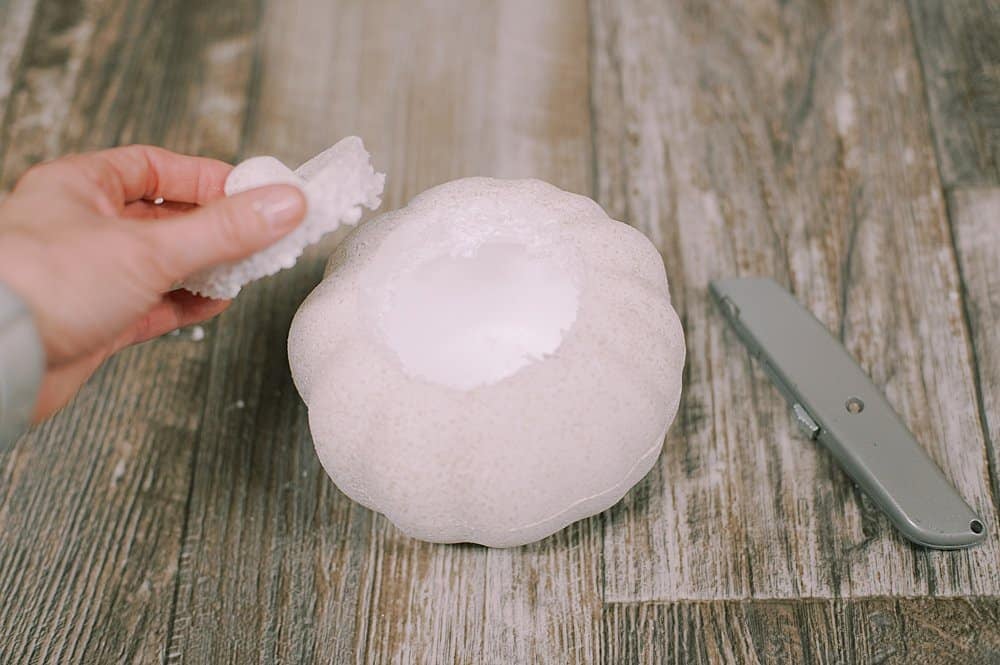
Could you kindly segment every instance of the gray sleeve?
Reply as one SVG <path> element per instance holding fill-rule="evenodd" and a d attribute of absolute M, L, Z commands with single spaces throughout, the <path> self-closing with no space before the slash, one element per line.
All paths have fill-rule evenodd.
<path fill-rule="evenodd" d="M 43 375 L 45 361 L 44 351 L 30 312 L 21 299 L 0 283 L 0 452 L 9 448 L 28 427 Z"/>

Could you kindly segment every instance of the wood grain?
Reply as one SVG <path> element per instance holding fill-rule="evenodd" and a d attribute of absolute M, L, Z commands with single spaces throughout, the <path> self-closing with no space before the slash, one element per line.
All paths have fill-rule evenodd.
<path fill-rule="evenodd" d="M 25 46 L 36 11 L 38 0 L 14 0 L 0 4 L 0 155 L 5 151 L 4 138 L 9 98 L 20 71 L 20 67 L 25 51 Z"/>
<path fill-rule="evenodd" d="M 245 661 L 256 658 L 317 662 L 415 663 L 436 662 L 593 662 L 600 644 L 600 523 L 595 519 L 531 548 L 506 551 L 430 545 L 401 536 L 387 521 L 353 505 L 328 483 L 312 451 L 304 410 L 289 379 L 283 349 L 288 326 L 297 304 L 319 279 L 328 242 L 287 274 L 250 287 L 220 324 L 208 395 L 211 404 L 247 403 L 246 410 L 208 412 L 199 438 L 187 534 L 180 572 L 182 580 L 170 653 L 179 662 Z M 245 153 L 273 153 L 295 164 L 348 133 L 364 136 L 377 167 L 389 173 L 385 208 L 397 207 L 428 186 L 465 175 L 541 176 L 574 191 L 588 192 L 591 170 L 586 58 L 587 22 L 583 3 L 446 3 L 432 2 L 324 3 L 301 0 L 268 5 Z"/>
<path fill-rule="evenodd" d="M 689 342 L 684 401 L 658 467 L 615 508 L 528 547 L 505 550 L 417 543 L 339 493 L 316 462 L 304 407 L 291 384 L 285 358 L 286 329 L 297 306 L 318 280 L 335 237 L 310 250 L 295 269 L 255 284 L 196 342 L 187 331 L 122 353 L 100 371 L 68 409 L 0 456 L 0 663 L 613 663 L 706 662 L 903 663 L 1000 662 L 1000 588 L 996 419 L 1000 409 L 997 151 L 996 2 L 853 0 L 822 2 L 634 0 L 415 0 L 0 0 L 0 192 L 33 163 L 72 151 L 138 141 L 225 159 L 272 153 L 294 165 L 348 133 L 361 135 L 388 179 L 384 209 L 396 208 L 429 186 L 464 175 L 534 176 L 597 198 L 611 213 L 643 230 L 661 250 Z M 769 273 L 785 284 L 843 339 L 964 496 L 983 514 L 991 535 L 983 546 L 964 552 L 931 552 L 907 544 L 823 452 L 797 436 L 780 397 L 712 309 L 704 288 L 711 277 Z"/>
<path fill-rule="evenodd" d="M 643 231 L 661 248 L 687 337 L 686 393 L 659 465 L 607 518 L 605 597 L 609 601 L 997 593 L 1000 583 L 997 511 L 990 487 L 985 443 L 978 419 L 969 341 L 964 330 L 959 281 L 928 127 L 906 9 L 888 1 L 846 0 L 829 4 L 596 2 L 592 2 L 595 124 L 599 202 Z M 799 437 L 778 394 L 714 310 L 705 290 L 710 279 L 745 274 L 769 274 L 788 286 L 845 343 L 963 495 L 985 517 L 992 535 L 983 546 L 962 552 L 934 552 L 909 545 L 824 453 Z"/>
<path fill-rule="evenodd" d="M 213 341 L 195 342 L 186 336 L 170 337 L 124 352 L 105 366 L 67 409 L 0 459 L 0 662 L 159 662 L 166 652 L 190 482 L 193 444 L 202 421 Z M 226 19 L 235 15 L 194 2 L 44 2 L 39 3 L 10 94 L 3 137 L 3 187 L 9 187 L 27 165 L 66 152 L 133 141 L 165 144 L 175 149 L 233 159 L 239 142 L 217 138 L 213 130 L 220 122 L 241 125 L 241 110 L 203 112 L 200 90 L 231 89 L 233 72 L 218 68 L 210 55 L 233 39 L 246 38 L 246 28 Z M 176 33 L 186 34 L 182 49 L 175 39 Z M 183 85 L 169 80 L 171 75 L 183 76 Z"/>
<path fill-rule="evenodd" d="M 973 343 L 973 354 L 979 411 L 985 439 L 989 448 L 994 496 L 1000 498 L 1000 476 L 998 472 L 1000 420 L 1000 274 L 996 271 L 1000 263 L 1000 188 L 963 188 L 949 192 L 949 206 L 964 289 L 964 300 Z"/>
<path fill-rule="evenodd" d="M 946 186 L 1000 184 L 1000 39 L 1000 3 L 996 0 L 959 0 L 951 2 L 938 2 L 934 0 L 910 0 L 909 5 L 912 18 L 938 154 L 941 176 Z"/>
<path fill-rule="evenodd" d="M 605 662 L 623 665 L 640 664 L 745 664 L 796 663 L 801 665 L 855 663 L 886 665 L 937 665 L 1000 662 L 1000 604 L 994 599 L 908 599 L 874 598 L 843 600 L 689 602 L 666 604 L 608 604 L 603 615 L 608 642 Z"/>

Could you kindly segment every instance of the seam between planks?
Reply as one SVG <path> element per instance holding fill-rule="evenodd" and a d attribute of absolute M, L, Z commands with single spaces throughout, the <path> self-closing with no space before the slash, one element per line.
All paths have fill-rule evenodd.
<path fill-rule="evenodd" d="M 870 602 L 887 601 L 897 604 L 901 601 L 923 601 L 942 604 L 966 601 L 995 601 L 1000 603 L 1000 594 L 949 596 L 917 595 L 883 595 L 866 596 L 821 596 L 775 597 L 760 598 L 756 597 L 732 598 L 675 598 L 668 600 L 641 600 L 631 601 L 627 600 L 606 602 L 602 605 L 604 609 L 636 607 L 668 607 L 678 605 L 701 606 L 736 605 L 765 605 L 830 604 L 861 604 Z"/>
<path fill-rule="evenodd" d="M 583 0 L 586 6 L 587 42 L 587 69 L 588 73 L 587 94 L 589 125 L 590 159 L 590 195 L 595 201 L 599 193 L 599 172 L 597 148 L 597 110 L 594 97 L 595 61 L 594 57 L 596 46 L 594 35 L 594 21 L 593 0 Z"/>
<path fill-rule="evenodd" d="M 22 87 L 23 76 L 26 65 L 27 56 L 31 53 L 30 44 L 35 44 L 39 27 L 42 1 L 38 0 L 35 4 L 32 15 L 17 61 L 16 67 L 12 70 L 10 86 L 0 117 L 0 156 L 5 156 L 9 147 L 7 140 L 10 132 L 11 115 L 10 110 L 17 94 Z M 4 176 L 3 160 L 0 160 L 0 180 Z"/>
<path fill-rule="evenodd" d="M 247 104 L 244 111 L 243 123 L 240 131 L 237 158 L 243 160 L 247 143 L 256 126 L 257 116 L 256 107 L 253 103 L 258 97 L 260 92 L 264 42 L 263 36 L 264 20 L 267 10 L 267 0 L 257 0 L 257 24 L 254 34 L 254 46 L 246 90 L 246 96 Z"/>
<path fill-rule="evenodd" d="M 195 477 L 202 439 L 201 432 L 208 410 L 209 400 L 204 400 L 201 414 L 199 419 L 198 432 L 192 445 L 191 460 L 189 467 L 187 492 L 183 514 L 176 570 L 174 578 L 174 585 L 164 639 L 161 663 L 171 662 L 173 652 L 171 648 L 174 638 L 184 561 L 187 553 L 187 541 L 190 530 L 190 523 L 195 484 Z M 214 356 L 219 337 L 212 335 L 212 348 L 209 358 Z M 210 380 L 211 364 L 209 362 L 209 375 L 205 380 Z"/>
<path fill-rule="evenodd" d="M 992 441 L 986 409 L 980 364 L 973 330 L 967 283 L 962 262 L 959 257 L 952 198 L 951 194 L 960 188 L 950 188 L 944 192 L 945 206 L 953 260 L 955 261 L 959 283 L 959 293 L 962 310 L 963 329 L 968 349 L 969 362 L 971 366 L 978 418 L 984 439 L 987 469 L 994 506 L 1000 511 L 1000 476 L 988 449 L 992 446 Z"/>
<path fill-rule="evenodd" d="M 598 111 L 595 101 L 596 53 L 594 0 L 584 0 L 585 4 L 587 35 L 586 45 L 587 69 L 588 74 L 587 87 L 588 118 L 589 122 L 590 190 L 589 195 L 596 201 L 600 194 L 600 173 L 598 149 L 597 125 Z M 597 657 L 599 662 L 605 663 L 609 649 L 609 641 L 608 628 L 602 617 L 608 607 L 607 598 L 607 578 L 606 537 L 608 525 L 607 511 L 603 511 L 597 517 L 600 528 L 600 543 L 598 569 L 599 578 L 598 582 L 600 613 L 597 617 L 598 648 Z"/>
<path fill-rule="evenodd" d="M 379 581 L 377 572 L 380 568 L 380 563 L 378 555 L 378 539 L 379 517 L 375 516 L 370 520 L 369 529 L 369 537 L 368 568 L 365 581 L 363 614 L 361 618 L 362 624 L 359 628 L 361 643 L 355 650 L 355 661 L 359 665 L 371 662 L 370 658 L 373 648 L 371 630 L 374 623 L 377 610 L 377 598 Z"/>
<path fill-rule="evenodd" d="M 983 437 L 987 471 L 989 478 L 990 491 L 995 509 L 1000 510 L 1000 478 L 989 449 L 992 444 L 987 416 L 978 354 L 973 333 L 967 281 L 959 255 L 954 212 L 951 193 L 962 187 L 945 187 L 941 172 L 942 158 L 938 133 L 934 122 L 924 60 L 921 58 L 913 14 L 914 10 L 912 3 L 906 3 L 906 12 L 913 51 L 919 73 L 924 106 L 926 111 L 928 128 L 934 153 L 938 184 L 938 190 L 943 196 L 950 243 L 950 253 L 957 275 L 965 341 L 967 346 L 967 356 L 971 369 L 976 402 L 976 411 Z"/>
<path fill-rule="evenodd" d="M 188 477 L 188 485 L 183 516 L 180 541 L 174 585 L 163 646 L 163 656 L 160 661 L 166 663 L 176 659 L 181 654 L 174 649 L 173 643 L 177 634 L 176 627 L 178 609 L 188 543 L 198 461 L 203 437 L 201 432 L 207 417 L 209 403 L 207 399 L 203 405 L 199 424 L 198 433 L 192 446 L 191 461 Z M 253 101 L 259 90 L 259 81 L 262 57 L 261 18 L 265 9 L 265 0 L 258 0 L 257 26 L 254 35 L 254 48 L 250 72 L 246 86 L 245 97 L 248 101 L 245 110 L 238 143 L 239 156 L 243 154 L 250 132 L 254 127 Z M 214 369 L 211 360 L 217 353 L 219 341 L 218 336 L 213 336 L 211 349 L 209 354 L 208 373 L 205 380 L 210 383 Z"/>

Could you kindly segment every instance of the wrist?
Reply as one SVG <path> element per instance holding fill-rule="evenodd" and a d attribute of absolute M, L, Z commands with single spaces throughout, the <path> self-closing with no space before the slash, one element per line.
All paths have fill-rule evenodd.
<path fill-rule="evenodd" d="M 0 231 L 0 285 L 19 299 L 30 313 L 40 334 L 45 313 L 42 309 L 43 302 L 42 295 L 51 279 L 51 275 L 45 276 L 48 269 L 45 263 L 44 247 L 34 238 L 17 232 Z"/>
<path fill-rule="evenodd" d="M 33 317 L 24 301 L 13 291 L 0 282 L 0 451 L 13 443 L 28 426 L 40 387 L 45 365 L 45 356 L 41 340 L 35 327 Z"/>

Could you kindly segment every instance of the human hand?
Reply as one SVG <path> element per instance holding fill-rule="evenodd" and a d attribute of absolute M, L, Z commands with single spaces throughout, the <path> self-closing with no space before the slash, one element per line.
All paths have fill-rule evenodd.
<path fill-rule="evenodd" d="M 0 281 L 20 296 L 31 310 L 47 357 L 46 372 L 33 417 L 37 422 L 61 408 L 105 359 L 122 348 L 215 316 L 226 308 L 230 302 L 203 298 L 171 287 L 198 270 L 244 258 L 268 246 L 296 227 L 305 214 L 306 203 L 299 189 L 284 185 L 264 187 L 225 198 L 222 185 L 232 167 L 220 161 L 180 155 L 156 147 L 130 146 L 57 159 L 30 169 L 0 206 Z M 162 196 L 162 206 L 153 202 Z"/>

